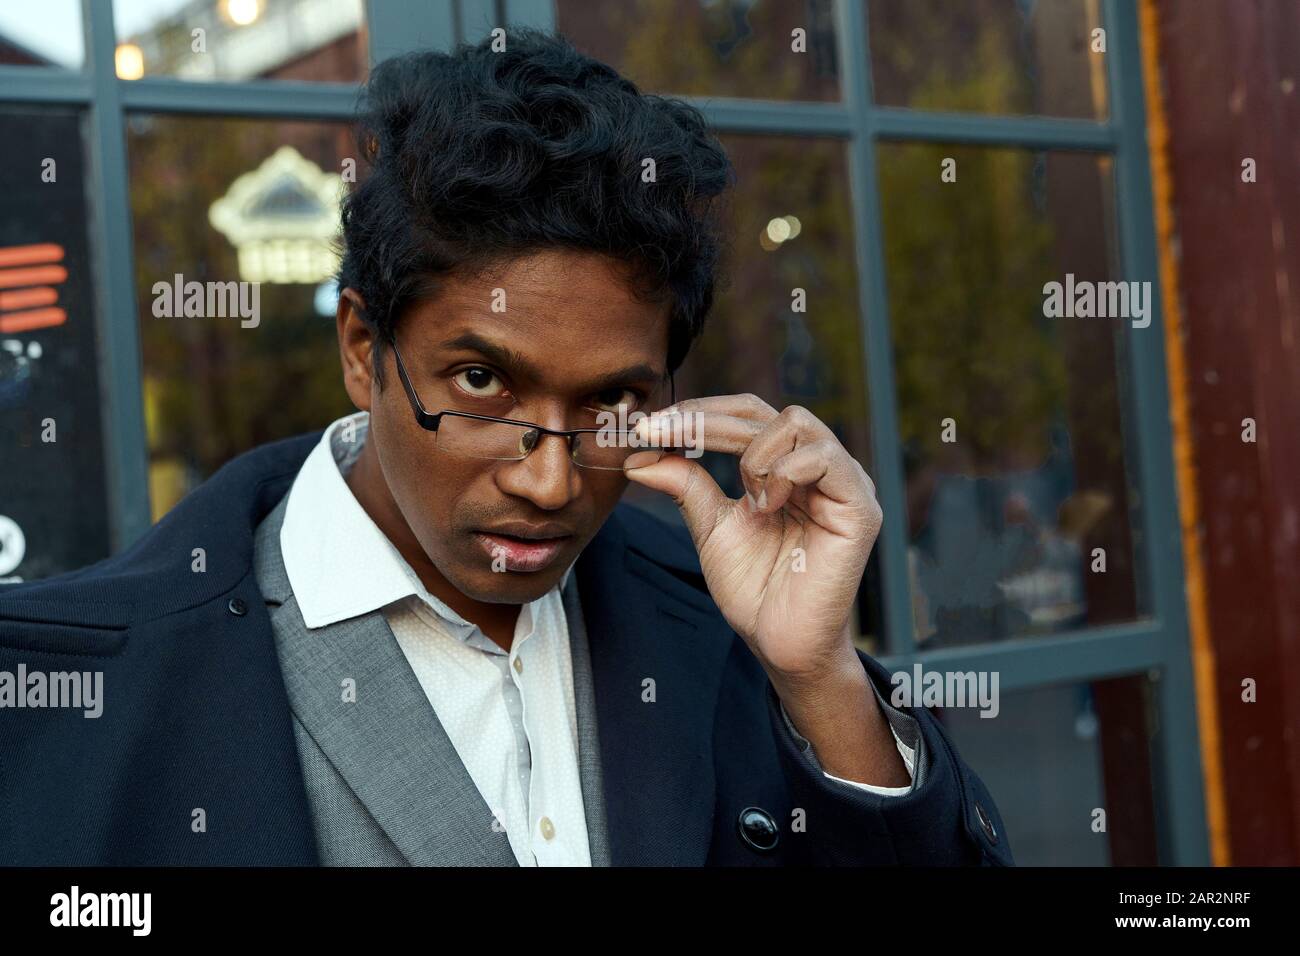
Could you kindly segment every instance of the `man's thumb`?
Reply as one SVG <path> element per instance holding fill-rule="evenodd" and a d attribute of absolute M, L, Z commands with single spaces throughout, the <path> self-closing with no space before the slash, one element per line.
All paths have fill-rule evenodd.
<path fill-rule="evenodd" d="M 697 531 L 707 531 L 715 520 L 718 510 L 729 500 L 705 468 L 696 461 L 660 450 L 637 451 L 626 459 L 623 470 L 627 478 L 649 488 L 668 494 L 676 502 L 693 537 L 698 541 Z"/>

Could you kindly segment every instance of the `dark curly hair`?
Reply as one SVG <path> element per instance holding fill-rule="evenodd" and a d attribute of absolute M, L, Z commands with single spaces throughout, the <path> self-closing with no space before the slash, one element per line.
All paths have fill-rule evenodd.
<path fill-rule="evenodd" d="M 458 270 L 484 268 L 546 246 L 601 252 L 625 264 L 630 289 L 639 297 L 671 303 L 668 370 L 675 371 L 685 357 L 713 302 L 721 247 L 718 199 L 735 178 L 730 161 L 698 110 L 680 100 L 645 94 L 610 67 L 577 51 L 564 38 L 535 30 L 510 30 L 502 53 L 493 51 L 490 39 L 447 52 L 414 52 L 377 64 L 362 94 L 358 112 L 358 146 L 371 171 L 344 201 L 340 288 L 353 287 L 365 301 L 364 320 L 377 337 L 372 359 L 382 388 L 381 352 L 407 305 L 437 293 L 439 277 Z M 642 182 L 643 159 L 654 159 L 655 182 Z"/>

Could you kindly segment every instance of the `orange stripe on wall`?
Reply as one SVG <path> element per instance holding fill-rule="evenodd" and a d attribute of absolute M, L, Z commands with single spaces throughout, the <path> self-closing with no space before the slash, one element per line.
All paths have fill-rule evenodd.
<path fill-rule="evenodd" d="M 37 266 L 29 268 L 9 269 L 0 269 L 0 288 L 13 288 L 38 285 L 49 283 L 63 283 L 67 277 L 67 271 L 62 266 Z"/>
<path fill-rule="evenodd" d="M 35 287 L 6 292 L 0 292 L 0 310 L 9 310 L 51 305 L 57 301 L 57 293 L 55 289 L 48 287 Z"/>
<path fill-rule="evenodd" d="M 1215 689 L 1216 664 L 1210 634 L 1203 551 L 1199 530 L 1200 510 L 1188 394 L 1188 371 L 1182 333 L 1183 323 L 1178 271 L 1172 245 L 1176 232 L 1173 208 L 1174 196 L 1170 172 L 1169 131 L 1160 78 L 1160 51 L 1156 0 L 1139 0 L 1140 32 L 1161 289 L 1164 303 L 1165 335 L 1176 475 L 1186 576 L 1190 634 L 1207 817 L 1212 861 L 1215 866 L 1230 866 L 1231 856 L 1221 756 L 1220 727 Z"/>
<path fill-rule="evenodd" d="M 44 243 L 19 246 L 5 247 L 0 247 L 0 267 L 20 265 L 27 265 L 62 261 L 64 257 L 64 248 L 54 243 Z"/>
<path fill-rule="evenodd" d="M 0 332 L 7 333 L 15 333 L 62 325 L 66 320 L 66 314 L 63 309 L 53 308 L 49 308 L 4 314 L 0 314 Z"/>

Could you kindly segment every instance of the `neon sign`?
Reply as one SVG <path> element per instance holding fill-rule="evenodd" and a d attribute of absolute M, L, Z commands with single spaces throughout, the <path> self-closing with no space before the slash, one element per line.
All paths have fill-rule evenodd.
<path fill-rule="evenodd" d="M 52 243 L 26 245 L 0 247 L 0 333 L 18 333 L 62 325 L 67 319 L 66 312 L 57 306 L 58 298 L 56 286 L 66 281 L 69 274 L 61 264 L 65 254 L 63 246 Z"/>
<path fill-rule="evenodd" d="M 237 178 L 226 194 L 211 205 L 208 219 L 237 249 L 240 278 L 250 282 L 317 284 L 333 276 L 339 264 L 334 242 L 339 230 L 340 199 L 345 194 L 341 176 L 324 172 L 289 146 L 283 146 L 256 169 Z"/>

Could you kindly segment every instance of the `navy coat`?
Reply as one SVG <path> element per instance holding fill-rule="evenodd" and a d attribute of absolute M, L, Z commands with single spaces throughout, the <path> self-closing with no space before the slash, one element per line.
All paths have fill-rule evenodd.
<path fill-rule="evenodd" d="M 43 581 L 0 585 L 0 671 L 103 671 L 103 716 L 88 720 L 79 709 L 0 708 L 0 865 L 314 865 L 319 863 L 269 617 L 253 574 L 253 532 L 286 493 L 319 432 L 258 447 L 226 464 L 127 551 L 83 569 Z M 922 708 L 904 708 L 919 721 L 930 763 L 927 777 L 905 797 L 882 797 L 827 779 L 800 750 L 779 712 L 776 694 L 753 654 L 721 616 L 706 587 L 689 534 L 633 507 L 621 503 L 581 554 L 575 569 L 589 638 L 611 855 L 614 865 L 1012 865 L 1004 823 L 982 781 L 961 759 L 943 727 Z M 759 852 L 744 839 L 737 819 L 749 806 L 765 809 L 781 830 L 775 850 Z M 646 720 L 639 695 L 644 674 L 657 674 L 659 687 L 692 688 Z M 863 654 L 862 664 L 887 700 L 891 689 L 887 670 Z M 191 812 L 202 806 L 213 825 L 199 839 L 191 831 Z M 206 548 L 206 573 L 191 570 L 193 548 Z M 802 808 L 802 832 L 790 825 Z M 636 747 L 625 745 L 635 727 Z"/>

